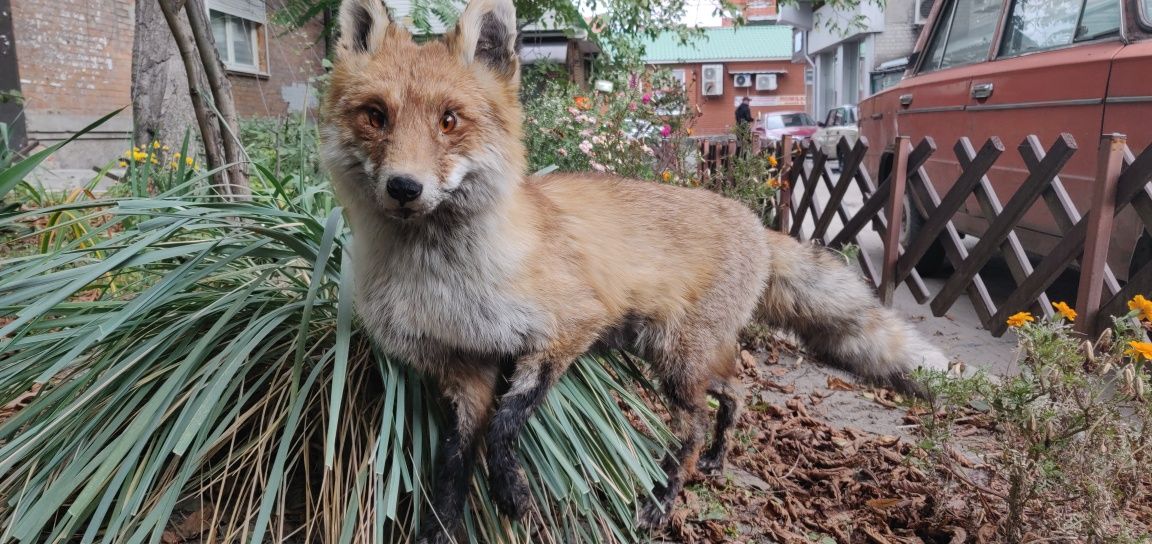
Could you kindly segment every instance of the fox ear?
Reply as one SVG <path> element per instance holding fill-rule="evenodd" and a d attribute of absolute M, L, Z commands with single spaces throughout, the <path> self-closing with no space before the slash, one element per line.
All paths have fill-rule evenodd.
<path fill-rule="evenodd" d="M 383 42 L 386 31 L 391 22 L 390 18 L 382 0 L 345 0 L 341 3 L 339 15 L 339 46 L 340 54 L 353 53 L 371 53 L 379 49 Z"/>
<path fill-rule="evenodd" d="M 517 76 L 519 67 L 517 26 L 515 9 L 512 0 L 471 0 L 462 15 L 455 30 L 448 41 L 449 46 L 467 63 L 480 62 L 507 80 L 512 80 Z"/>

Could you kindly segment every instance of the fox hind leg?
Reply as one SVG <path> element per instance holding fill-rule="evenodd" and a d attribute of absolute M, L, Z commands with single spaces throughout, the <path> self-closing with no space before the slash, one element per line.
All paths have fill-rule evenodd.
<path fill-rule="evenodd" d="M 719 402 L 713 434 L 713 439 L 711 445 L 701 456 L 697 464 L 697 469 L 701 472 L 707 474 L 718 474 L 723 471 L 728 451 L 728 434 L 730 429 L 739 418 L 742 407 L 742 390 L 736 379 L 714 379 L 707 392 Z"/>
<path fill-rule="evenodd" d="M 666 456 L 662 463 L 662 468 L 667 476 L 667 481 L 656 486 L 653 491 L 656 500 L 645 505 L 639 514 L 640 527 L 648 529 L 655 529 L 664 526 L 670 518 L 671 508 L 690 474 L 685 474 L 685 470 L 692 471 L 696 466 L 704 439 L 707 408 L 705 388 L 703 382 L 694 378 L 693 373 L 680 371 L 662 376 L 664 388 L 671 414 L 672 430 L 680 442 L 679 450 Z M 680 369 L 692 369 L 691 365 L 686 365 Z"/>

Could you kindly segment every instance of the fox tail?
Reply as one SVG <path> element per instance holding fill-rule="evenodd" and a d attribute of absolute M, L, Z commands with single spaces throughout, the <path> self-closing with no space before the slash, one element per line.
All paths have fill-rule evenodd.
<path fill-rule="evenodd" d="M 810 352 L 824 362 L 878 383 L 912 394 L 924 394 L 921 388 L 911 377 L 911 372 L 918 368 L 947 371 L 950 360 L 908 323 L 889 308 L 881 306 L 873 291 L 854 270 L 846 266 L 842 258 L 825 248 L 811 244 L 804 244 L 779 233 L 769 232 L 770 244 L 769 273 L 758 316 L 764 323 L 795 333 Z"/>

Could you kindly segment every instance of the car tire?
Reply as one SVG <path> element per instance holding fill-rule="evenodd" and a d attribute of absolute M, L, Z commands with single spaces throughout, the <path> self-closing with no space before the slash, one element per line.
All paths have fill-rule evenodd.
<path fill-rule="evenodd" d="M 942 243 L 939 238 L 932 243 L 916 265 L 915 268 L 922 277 L 933 277 L 941 275 L 951 267 Z M 900 240 L 905 247 L 918 236 L 924 225 L 924 220 L 916 210 L 909 196 L 905 196 L 903 219 L 901 227 Z M 878 181 L 886 178 L 891 168 L 894 157 L 889 151 L 881 156 Z"/>
<path fill-rule="evenodd" d="M 1152 238 L 1146 230 L 1142 230 L 1141 236 L 1138 240 L 1131 257 L 1129 267 L 1128 276 L 1129 282 L 1136 273 L 1150 262 L 1152 262 Z"/>
<path fill-rule="evenodd" d="M 940 276 L 951 268 L 944 248 L 939 236 L 930 246 L 918 262 L 915 267 L 922 277 L 933 277 Z M 918 237 L 924 225 L 924 220 L 916 210 L 909 197 L 905 197 L 904 210 L 904 219 L 901 232 L 901 242 L 905 247 Z"/>

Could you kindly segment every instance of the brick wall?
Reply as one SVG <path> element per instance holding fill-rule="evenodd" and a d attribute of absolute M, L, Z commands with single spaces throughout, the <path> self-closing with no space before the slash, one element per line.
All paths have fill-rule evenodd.
<path fill-rule="evenodd" d="M 919 33 L 919 27 L 914 27 L 912 23 L 917 3 L 915 0 L 888 0 L 885 9 L 885 30 L 875 36 L 873 45 L 874 49 L 873 66 L 867 67 L 871 69 L 884 62 L 909 55 L 912 51 Z"/>
<path fill-rule="evenodd" d="M 238 113 L 243 117 L 284 115 L 290 111 L 299 111 L 302 105 L 307 104 L 312 108 L 316 106 L 314 96 L 307 87 L 310 78 L 323 73 L 322 63 L 325 53 L 323 41 L 318 39 L 323 29 L 323 23 L 318 18 L 300 31 L 286 33 L 286 28 L 271 24 L 266 28 L 267 48 L 265 60 L 268 64 L 264 75 L 259 76 L 237 73 L 230 73 Z M 267 1 L 270 14 L 283 5 L 283 0 Z"/>
<path fill-rule="evenodd" d="M 748 96 L 769 99 L 776 97 L 790 103 L 776 106 L 751 106 L 753 118 L 758 118 L 761 113 L 776 111 L 807 111 L 804 80 L 804 66 L 793 64 L 787 60 L 775 61 L 739 62 L 722 63 L 725 71 L 724 92 L 723 96 L 701 96 L 699 80 L 701 70 L 701 63 L 678 65 L 660 65 L 661 68 L 686 70 L 686 84 L 690 102 L 693 107 L 699 107 L 701 115 L 697 121 L 694 134 L 698 136 L 716 136 L 732 133 L 736 103 L 739 97 Z M 777 89 L 773 91 L 757 91 L 753 88 L 735 88 L 730 74 L 745 72 L 761 72 L 782 71 L 777 77 Z"/>
<path fill-rule="evenodd" d="M 57 142 L 103 115 L 131 103 L 131 60 L 134 24 L 134 0 L 12 0 L 15 37 L 29 137 L 47 145 Z M 289 104 L 300 106 L 315 102 L 306 86 L 310 77 L 322 73 L 323 43 L 317 41 L 322 25 L 318 20 L 301 32 L 284 33 L 285 28 L 269 25 L 267 31 L 265 76 L 230 75 L 239 114 L 244 117 L 281 115 L 289 111 Z M 54 156 L 49 166 L 68 169 L 84 169 L 103 164 L 130 146 L 132 126 L 129 109 L 95 132 L 68 147 L 67 151 Z M 270 13 L 282 5 L 283 0 L 268 1 Z"/>
<path fill-rule="evenodd" d="M 12 0 L 15 39 L 29 139 L 50 145 L 106 114 L 130 103 L 131 57 L 135 8 L 131 1 L 115 0 Z M 68 149 L 67 158 L 61 153 L 52 159 L 55 166 L 85 168 L 113 158 L 130 144 L 130 109 Z"/>

